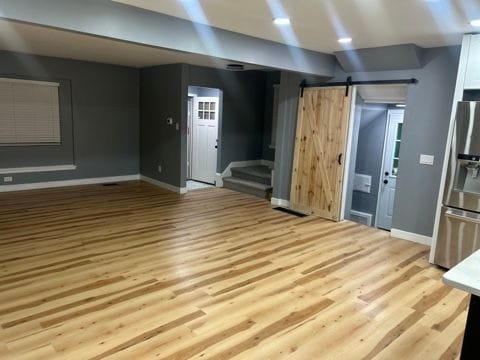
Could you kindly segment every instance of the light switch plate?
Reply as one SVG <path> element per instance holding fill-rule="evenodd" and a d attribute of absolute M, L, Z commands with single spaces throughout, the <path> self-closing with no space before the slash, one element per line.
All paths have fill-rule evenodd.
<path fill-rule="evenodd" d="M 434 157 L 433 155 L 429 155 L 421 154 L 420 157 L 419 163 L 422 165 L 426 165 L 433 166 L 434 164 Z"/>
<path fill-rule="evenodd" d="M 177 131 L 180 130 L 180 126 L 179 123 L 176 123 L 176 129 Z"/>

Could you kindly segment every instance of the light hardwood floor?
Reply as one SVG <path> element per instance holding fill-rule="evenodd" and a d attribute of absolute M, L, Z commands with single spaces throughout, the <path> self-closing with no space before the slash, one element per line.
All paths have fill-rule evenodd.
<path fill-rule="evenodd" d="M 466 315 L 467 295 L 441 284 L 442 271 L 427 263 L 427 247 L 388 237 L 388 233 L 348 222 L 334 223 L 310 217 L 300 218 L 273 210 L 268 202 L 242 194 L 215 188 L 196 191 L 180 196 L 141 182 L 131 182 L 110 186 L 97 185 L 0 194 L 0 359 L 249 359 L 455 359 L 460 349 Z"/>

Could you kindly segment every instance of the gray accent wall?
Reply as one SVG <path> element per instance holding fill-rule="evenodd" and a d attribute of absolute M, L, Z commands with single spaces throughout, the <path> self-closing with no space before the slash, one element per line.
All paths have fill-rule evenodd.
<path fill-rule="evenodd" d="M 427 236 L 432 236 L 435 217 L 435 213 L 449 125 L 460 52 L 460 46 L 425 49 L 424 54 L 425 66 L 421 69 L 373 72 L 346 73 L 338 66 L 335 78 L 331 81 L 344 81 L 347 76 L 352 76 L 354 81 L 399 79 L 415 77 L 419 80 L 418 84 L 409 86 L 406 105 L 403 134 L 394 210 L 393 224 L 392 228 Z M 419 165 L 420 154 L 435 155 L 435 162 L 434 166 Z"/>
<path fill-rule="evenodd" d="M 188 96 L 188 86 L 186 82 L 187 70 L 187 65 L 178 64 L 153 67 L 141 70 L 140 81 L 140 96 L 141 100 L 140 109 L 141 116 L 140 123 L 140 171 L 143 175 L 168 184 L 179 187 L 185 187 L 186 175 L 186 140 L 186 136 Z M 173 120 L 173 125 L 168 125 L 167 120 L 170 116 Z M 175 129 L 178 122 L 180 129 Z M 158 171 L 161 165 L 162 171 Z"/>
<path fill-rule="evenodd" d="M 324 76 L 333 76 L 335 65 L 335 57 L 331 55 L 290 46 L 200 24 L 194 24 L 190 21 L 105 0 L 0 0 L 1 17 L 13 20 L 45 26 L 143 45 L 209 56 L 273 68 L 316 74 Z"/>
<path fill-rule="evenodd" d="M 13 180 L 12 184 L 65 180 L 138 174 L 139 168 L 139 77 L 138 70 L 125 67 L 39 56 L 0 51 L 0 76 L 27 79 L 55 81 L 60 83 L 59 96 L 61 131 L 61 145 L 21 146 L 0 146 L 0 168 L 49 166 L 75 164 L 78 168 L 72 171 L 42 172 L 18 174 L 11 174 Z"/>
<path fill-rule="evenodd" d="M 265 100 L 265 93 L 266 73 L 262 71 L 245 71 L 235 72 L 188 65 L 188 84 L 192 86 L 213 88 L 222 90 L 222 112 L 221 127 L 219 131 L 219 160 L 217 164 L 217 172 L 222 173 L 231 162 L 262 159 L 263 143 Z"/>
<path fill-rule="evenodd" d="M 273 161 L 275 157 L 275 149 L 270 146 L 272 143 L 272 128 L 274 112 L 274 85 L 280 85 L 281 72 L 277 71 L 267 72 L 266 78 L 265 93 L 265 109 L 263 134 L 263 146 L 262 159 L 266 160 Z M 277 118 L 278 116 L 278 109 L 277 111 Z"/>
<path fill-rule="evenodd" d="M 329 81 L 345 81 L 348 76 L 352 76 L 354 81 L 369 80 L 384 80 L 415 77 L 419 80 L 418 84 L 409 86 L 405 116 L 403 140 L 400 156 L 400 163 L 393 222 L 393 228 L 427 236 L 432 235 L 438 193 L 449 124 L 460 51 L 460 46 L 424 49 L 424 67 L 420 69 L 350 73 L 346 73 L 338 65 L 335 77 Z M 277 143 L 274 182 L 274 197 L 289 200 L 296 117 L 296 108 L 298 92 L 299 77 L 287 79 L 282 75 L 282 95 L 283 103 L 290 102 L 290 106 L 283 105 L 279 123 L 282 129 L 277 133 Z M 435 166 L 418 165 L 420 154 L 435 155 Z"/>
<path fill-rule="evenodd" d="M 221 173 L 231 162 L 262 159 L 266 73 L 261 71 L 249 71 L 235 72 L 174 63 L 141 70 L 141 87 L 140 164 L 141 174 L 177 187 L 185 187 L 186 182 L 188 91 L 189 87 L 217 89 L 221 91 L 220 103 L 221 119 L 219 123 L 219 150 L 217 166 L 217 172 Z M 173 117 L 174 125 L 167 125 L 167 117 Z M 175 123 L 179 124 L 180 130 L 175 130 Z M 162 166 L 162 172 L 158 172 L 158 166 Z"/>
<path fill-rule="evenodd" d="M 344 71 L 348 72 L 365 71 L 386 71 L 410 69 L 417 69 L 422 68 L 424 60 L 424 49 L 413 44 L 397 45 L 363 49 L 340 51 L 334 53 L 338 62 Z"/>

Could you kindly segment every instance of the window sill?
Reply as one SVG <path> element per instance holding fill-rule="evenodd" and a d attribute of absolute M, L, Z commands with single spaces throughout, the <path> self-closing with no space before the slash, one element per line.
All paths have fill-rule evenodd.
<path fill-rule="evenodd" d="M 0 174 L 15 174 L 24 173 L 43 172 L 66 171 L 72 170 L 76 170 L 77 166 L 72 164 L 70 165 L 60 165 L 50 166 L 28 167 L 5 168 L 0 168 Z"/>

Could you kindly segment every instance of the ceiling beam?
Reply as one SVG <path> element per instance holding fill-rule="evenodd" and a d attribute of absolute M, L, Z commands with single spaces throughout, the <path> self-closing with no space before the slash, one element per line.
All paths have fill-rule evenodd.
<path fill-rule="evenodd" d="M 333 77 L 335 68 L 335 56 L 290 46 L 229 31 L 193 23 L 189 21 L 105 0 L 0 0 L 0 18 L 44 26 L 148 46 L 210 56 L 250 64 L 329 77 Z"/>

